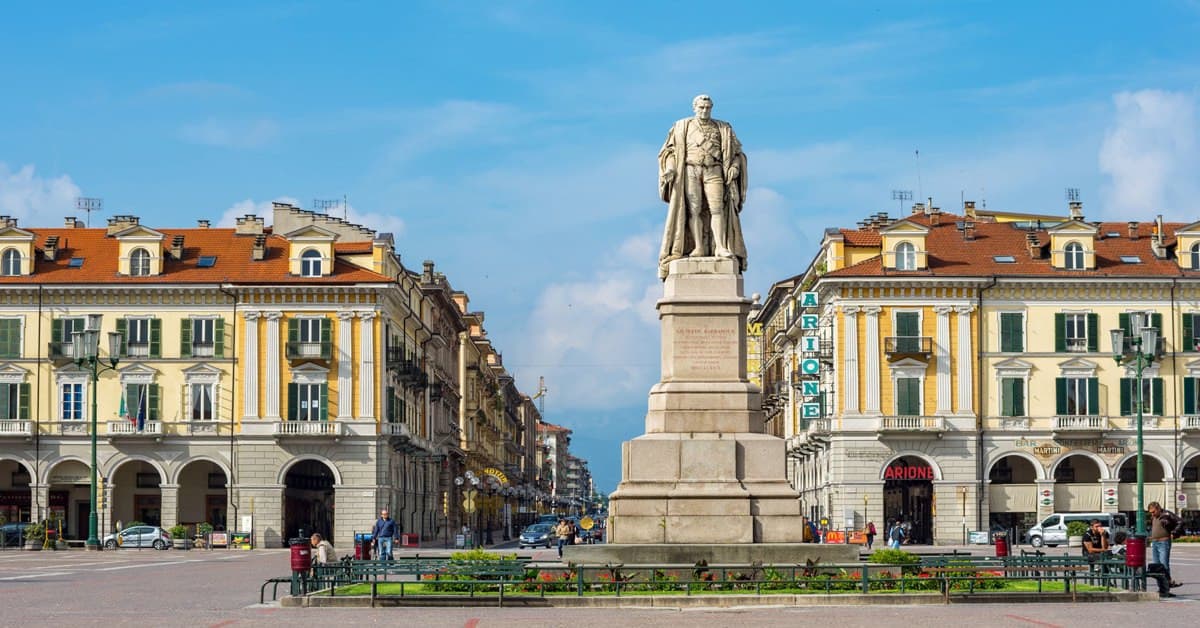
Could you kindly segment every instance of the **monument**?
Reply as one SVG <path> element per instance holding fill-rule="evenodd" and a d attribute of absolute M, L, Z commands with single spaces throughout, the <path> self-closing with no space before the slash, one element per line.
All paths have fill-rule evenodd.
<path fill-rule="evenodd" d="M 661 325 L 661 379 L 650 391 L 645 434 L 622 444 L 622 481 L 611 496 L 607 545 L 568 546 L 564 557 L 571 562 L 690 563 L 703 559 L 711 564 L 749 562 L 793 563 L 820 556 L 824 560 L 851 560 L 857 550 L 848 546 L 799 545 L 803 531 L 798 494 L 786 480 L 784 440 L 764 433 L 760 390 L 746 378 L 746 321 L 751 301 L 743 296 L 743 278 L 747 257 L 740 222 L 748 182 L 746 157 L 730 124 L 711 118 L 712 100 L 703 94 L 693 101 L 694 116 L 674 123 L 659 155 L 659 191 L 669 205 L 658 267 L 665 291 L 657 304 Z"/>

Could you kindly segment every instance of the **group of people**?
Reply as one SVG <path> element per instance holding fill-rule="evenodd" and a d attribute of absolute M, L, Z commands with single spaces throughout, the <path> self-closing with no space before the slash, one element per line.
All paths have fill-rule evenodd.
<path fill-rule="evenodd" d="M 554 529 L 554 533 L 558 539 L 557 548 L 559 558 L 563 557 L 563 547 L 566 545 L 573 545 L 575 542 L 575 538 L 578 533 L 578 529 L 573 520 L 561 517 Z"/>
<path fill-rule="evenodd" d="M 1151 517 L 1149 534 L 1150 550 L 1150 559 L 1146 569 L 1147 576 L 1155 580 L 1158 587 L 1159 596 L 1164 598 L 1175 597 L 1169 590 L 1182 585 L 1171 576 L 1170 565 L 1170 557 L 1173 538 L 1182 533 L 1182 522 L 1178 515 L 1163 508 L 1159 502 L 1153 501 L 1147 505 L 1147 511 Z M 1083 552 L 1091 563 L 1108 555 L 1124 556 L 1128 537 L 1125 532 L 1118 532 L 1110 538 L 1099 519 L 1093 519 L 1083 537 Z"/>
<path fill-rule="evenodd" d="M 393 560 L 393 546 L 397 531 L 396 522 L 390 516 L 388 508 L 381 509 L 379 518 L 373 526 L 371 534 L 371 543 L 378 559 L 383 560 Z M 313 533 L 309 539 L 312 550 L 312 561 L 314 565 L 329 563 L 335 559 L 333 545 L 319 533 Z"/>

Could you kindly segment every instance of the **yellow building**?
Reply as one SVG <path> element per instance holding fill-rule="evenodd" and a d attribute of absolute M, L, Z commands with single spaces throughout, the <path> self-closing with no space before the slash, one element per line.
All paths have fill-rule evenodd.
<path fill-rule="evenodd" d="M 130 215 L 113 217 L 105 228 L 90 229 L 69 217 L 63 227 L 25 229 L 6 217 L 0 224 L 0 351 L 0 514 L 9 520 L 62 518 L 68 538 L 83 539 L 88 530 L 91 423 L 99 438 L 97 470 L 103 487 L 97 506 L 102 537 L 120 521 L 162 525 L 210 523 L 220 529 L 251 532 L 258 546 L 275 546 L 301 532 L 322 532 L 349 549 L 354 531 L 368 531 L 380 507 L 389 507 L 403 533 L 430 539 L 447 537 L 453 476 L 475 444 L 459 440 L 461 400 L 468 396 L 459 353 L 468 327 L 445 278 L 427 262 L 420 273 L 403 267 L 390 236 L 325 215 L 276 203 L 271 226 L 253 214 L 238 219 L 236 228 L 151 228 Z M 86 328 L 117 336 L 117 356 L 101 341 L 96 381 L 72 339 Z"/>
<path fill-rule="evenodd" d="M 1133 330 L 1141 319 L 1161 332 L 1156 361 L 1142 374 L 1147 498 L 1176 506 L 1194 526 L 1200 490 L 1200 422 L 1195 383 L 1200 370 L 1193 323 L 1200 308 L 1200 225 L 1087 222 L 1080 204 L 1072 202 L 1069 219 L 980 214 L 967 202 L 960 216 L 917 204 L 912 215 L 897 220 L 877 213 L 854 229 L 827 229 L 819 254 L 797 281 L 780 282 L 767 298 L 756 322 L 764 326 L 763 392 L 780 391 L 771 420 L 789 441 L 790 471 L 811 518 L 828 520 L 833 528 L 854 528 L 904 517 L 918 542 L 961 543 L 971 530 L 1016 529 L 1019 533 L 1052 512 L 1124 511 L 1133 522 L 1137 413 L 1136 370 L 1114 361 L 1109 329 Z"/>

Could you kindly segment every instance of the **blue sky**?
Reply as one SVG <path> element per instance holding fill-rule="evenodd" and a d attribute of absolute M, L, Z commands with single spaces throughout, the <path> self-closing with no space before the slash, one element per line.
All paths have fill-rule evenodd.
<path fill-rule="evenodd" d="M 486 316 L 485 325 L 524 392 L 533 392 L 539 375 L 547 379 L 546 419 L 575 429 L 573 447 L 590 461 L 599 488 L 609 492 L 619 480 L 619 442 L 642 433 L 647 392 L 658 376 L 655 261 L 665 207 L 656 197 L 656 154 L 672 121 L 690 115 L 691 98 L 702 91 L 714 96 L 714 116 L 732 122 L 749 155 L 750 193 L 743 218 L 750 258 L 746 292 L 765 292 L 772 282 L 804 269 L 825 226 L 849 226 L 871 212 L 897 209 L 890 190 L 909 189 L 950 211 L 965 197 L 993 208 L 1032 212 L 1063 211 L 1065 187 L 1079 187 L 1088 218 L 1196 220 L 1200 195 L 1197 90 L 1200 85 L 1200 3 L 1190 2 L 1017 2 L 741 3 L 695 2 L 163 3 L 27 3 L 5 9 L 0 38 L 0 210 L 31 226 L 60 225 L 78 195 L 104 197 L 106 214 L 133 213 L 158 226 L 189 226 L 198 218 L 224 221 L 283 197 L 308 207 L 314 198 L 349 198 L 352 219 L 394 234 L 407 266 L 431 258 Z"/>

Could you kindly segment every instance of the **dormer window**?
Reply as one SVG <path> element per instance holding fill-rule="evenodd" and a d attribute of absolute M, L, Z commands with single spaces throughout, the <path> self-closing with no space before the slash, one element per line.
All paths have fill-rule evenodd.
<path fill-rule="evenodd" d="M 319 277 L 322 273 L 322 257 L 320 252 L 314 249 L 307 249 L 301 256 L 301 276 L 306 277 Z"/>
<path fill-rule="evenodd" d="M 895 248 L 895 264 L 897 270 L 906 271 L 916 270 L 916 254 L 915 247 L 910 242 L 902 242 Z"/>
<path fill-rule="evenodd" d="M 1189 268 L 1193 270 L 1200 270 L 1200 242 L 1193 244 L 1190 250 L 1190 263 Z"/>
<path fill-rule="evenodd" d="M 139 248 L 132 251 L 130 255 L 130 276 L 150 276 L 150 253 L 145 249 Z"/>
<path fill-rule="evenodd" d="M 17 276 L 21 274 L 21 256 L 17 249 L 12 248 L 5 250 L 0 261 L 0 275 L 7 276 Z"/>
<path fill-rule="evenodd" d="M 1084 248 L 1079 243 L 1073 242 L 1066 246 L 1064 253 L 1065 254 L 1064 265 L 1067 270 L 1085 270 Z"/>

